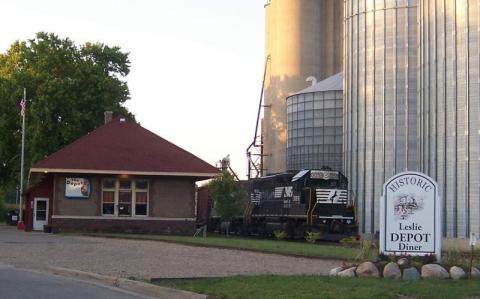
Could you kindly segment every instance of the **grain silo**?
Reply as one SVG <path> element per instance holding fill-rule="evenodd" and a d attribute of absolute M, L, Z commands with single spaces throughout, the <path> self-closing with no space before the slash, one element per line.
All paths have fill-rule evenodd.
<path fill-rule="evenodd" d="M 417 91 L 417 30 L 417 0 L 377 1 L 355 0 L 345 0 L 345 28 L 344 109 L 344 164 L 346 175 L 349 179 L 352 195 L 356 202 L 360 233 L 374 233 L 379 230 L 379 202 L 382 192 L 382 186 L 385 180 L 397 173 L 407 170 L 418 170 Z"/>
<path fill-rule="evenodd" d="M 342 171 L 343 115 L 343 73 L 338 73 L 299 92 L 287 98 L 287 123 L 288 131 L 287 154 L 287 170 L 315 169 L 319 169 L 326 166 L 338 171 Z"/>
<path fill-rule="evenodd" d="M 266 23 L 265 57 L 270 57 L 267 67 L 264 97 L 263 142 L 264 164 L 262 174 L 268 174 L 286 171 L 287 126 L 286 121 L 286 97 L 308 86 L 305 79 L 311 75 L 321 80 L 342 71 L 343 27 L 343 2 L 338 0 L 272 0 L 265 5 Z"/>
<path fill-rule="evenodd" d="M 480 30 L 480 0 L 419 0 L 420 12 L 420 63 L 422 67 L 420 74 L 420 104 L 419 110 L 421 116 L 420 129 L 421 170 L 438 180 L 441 197 L 444 201 L 444 226 L 443 230 L 447 237 L 468 237 L 470 232 L 480 233 L 480 211 L 479 194 L 480 162 L 480 63 L 479 52 Z"/>

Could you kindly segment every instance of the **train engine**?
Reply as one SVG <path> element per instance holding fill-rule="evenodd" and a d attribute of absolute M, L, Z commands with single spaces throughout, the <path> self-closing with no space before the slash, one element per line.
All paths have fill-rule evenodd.
<path fill-rule="evenodd" d="M 250 195 L 250 201 L 243 218 L 242 232 L 257 235 L 270 235 L 277 230 L 282 230 L 287 232 L 289 236 L 303 238 L 306 231 L 315 231 L 322 232 L 322 239 L 338 239 L 348 235 L 355 234 L 357 230 L 353 201 L 349 198 L 348 189 L 348 179 L 341 173 L 324 167 L 320 170 L 303 170 L 297 173 L 285 173 L 268 176 L 249 181 L 247 185 Z"/>

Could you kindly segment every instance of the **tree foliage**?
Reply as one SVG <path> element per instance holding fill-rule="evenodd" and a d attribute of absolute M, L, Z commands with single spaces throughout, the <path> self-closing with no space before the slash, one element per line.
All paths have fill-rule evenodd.
<path fill-rule="evenodd" d="M 27 174 L 30 165 L 40 160 L 85 134 L 91 131 L 103 123 L 104 111 L 108 110 L 134 118 L 123 105 L 131 97 L 125 79 L 129 72 L 130 65 L 128 54 L 121 51 L 119 47 L 110 47 L 101 43 L 88 43 L 78 46 L 68 38 L 63 39 L 54 34 L 39 32 L 35 38 L 27 41 L 15 41 L 5 53 L 0 53 L 0 194 L 7 189 L 12 189 L 18 180 L 20 159 L 21 131 L 21 119 L 19 113 L 19 102 L 23 95 L 23 88 L 27 89 L 27 105 L 25 167 Z"/>
<path fill-rule="evenodd" d="M 216 211 L 225 220 L 230 220 L 232 217 L 241 215 L 244 209 L 247 195 L 245 189 L 235 180 L 233 175 L 227 171 L 224 171 L 222 175 L 215 178 L 208 184 L 208 190 L 214 202 Z"/>

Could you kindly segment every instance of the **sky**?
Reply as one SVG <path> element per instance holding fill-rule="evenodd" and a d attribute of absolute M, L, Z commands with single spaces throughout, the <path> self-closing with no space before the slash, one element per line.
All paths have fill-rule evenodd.
<path fill-rule="evenodd" d="M 264 26 L 264 0 L 75 0 L 0 0 L 0 52 L 5 52 L 14 41 L 34 38 L 36 31 L 54 32 L 62 38 L 69 38 L 79 44 L 87 42 L 101 42 L 111 46 L 119 46 L 123 52 L 130 52 L 131 71 L 126 80 L 130 89 L 131 99 L 126 105 L 142 126 L 194 154 L 213 165 L 222 158 L 229 154 L 232 168 L 243 179 L 247 171 L 246 148 L 253 138 L 263 72 Z"/>

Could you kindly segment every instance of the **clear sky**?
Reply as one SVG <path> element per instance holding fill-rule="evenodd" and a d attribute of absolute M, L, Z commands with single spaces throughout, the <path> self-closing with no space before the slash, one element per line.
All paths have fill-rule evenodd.
<path fill-rule="evenodd" d="M 241 177 L 245 177 L 247 164 L 245 154 L 246 147 L 252 141 L 263 72 L 264 24 L 264 0 L 78 0 L 0 0 L 0 52 L 4 52 L 16 40 L 31 39 L 37 31 L 53 32 L 63 38 L 68 37 L 78 43 L 99 41 L 112 46 L 120 46 L 122 50 L 130 53 L 131 71 L 127 78 L 132 99 L 126 104 L 144 127 L 180 146 L 212 164 L 230 153 L 233 168 Z"/>

